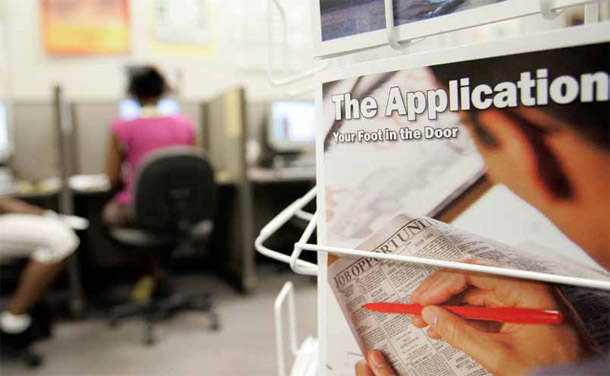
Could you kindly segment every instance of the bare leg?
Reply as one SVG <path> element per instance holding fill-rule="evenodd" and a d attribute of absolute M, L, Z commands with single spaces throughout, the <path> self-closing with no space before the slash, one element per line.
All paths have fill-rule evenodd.
<path fill-rule="evenodd" d="M 28 264 L 22 274 L 17 289 L 11 298 L 7 308 L 7 311 L 14 315 L 19 315 L 27 313 L 37 303 L 40 298 L 46 291 L 62 268 L 62 262 L 50 263 L 42 263 L 32 259 Z"/>

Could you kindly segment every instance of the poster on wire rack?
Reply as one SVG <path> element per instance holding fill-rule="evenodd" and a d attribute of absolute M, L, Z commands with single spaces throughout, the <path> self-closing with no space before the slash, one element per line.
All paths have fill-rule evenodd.
<path fill-rule="evenodd" d="M 574 226 L 557 220 L 555 210 L 538 203 L 531 193 L 537 189 L 555 197 L 554 206 L 575 194 L 574 180 L 560 167 L 574 155 L 558 156 L 549 148 L 561 137 L 579 136 L 588 151 L 607 146 L 609 123 L 609 44 L 608 23 L 549 32 L 523 38 L 400 57 L 329 70 L 319 75 L 316 95 L 317 119 L 318 243 L 324 245 L 447 261 L 471 260 L 507 270 L 532 272 L 563 278 L 568 283 L 595 289 L 594 293 L 568 290 L 572 296 L 566 306 L 573 308 L 583 336 L 605 349 L 610 341 L 610 327 L 593 319 L 610 312 L 610 276 L 601 258 L 587 247 L 588 239 L 573 232 Z M 364 308 L 365 303 L 413 303 L 412 295 L 427 277 L 439 271 L 434 267 L 364 258 L 340 257 L 319 253 L 320 374 L 353 376 L 355 363 L 369 350 L 380 350 L 397 375 L 484 375 L 498 373 L 490 364 L 438 338 L 431 340 L 421 322 L 416 326 L 411 316 L 372 312 Z M 528 210 L 551 219 L 548 224 L 553 242 L 541 229 L 530 229 L 530 235 L 513 232 L 510 244 L 487 233 L 477 233 L 477 225 L 468 232 L 459 227 L 438 221 L 435 216 L 447 209 L 485 174 L 485 179 L 507 183 L 521 202 L 527 202 Z M 509 231 L 520 226 L 509 216 L 495 216 L 493 222 Z M 601 159 L 598 165 L 607 167 L 592 175 L 591 185 L 599 185 L 608 173 L 608 159 Z M 496 132 L 499 127 L 510 130 L 521 147 L 512 151 L 513 145 Z M 531 176 L 513 174 L 528 165 L 527 174 L 536 174 L 539 187 L 522 188 Z M 493 153 L 509 147 L 517 165 L 512 166 Z M 560 248 L 572 249 L 572 254 L 560 254 Z M 514 246 L 519 243 L 529 243 L 525 250 Z M 600 214 L 608 216 L 610 209 L 602 208 Z M 593 231 L 604 224 L 582 228 Z M 512 205 L 508 199 L 497 206 Z"/>
<path fill-rule="evenodd" d="M 419 38 L 539 13 L 545 8 L 544 2 L 548 1 L 548 6 L 555 10 L 591 2 L 591 0 L 391 0 L 393 5 L 394 26 L 398 41 Z M 388 44 L 385 15 L 386 9 L 385 0 L 312 0 L 311 5 L 313 21 L 314 54 L 321 57 L 351 52 L 362 49 Z"/>

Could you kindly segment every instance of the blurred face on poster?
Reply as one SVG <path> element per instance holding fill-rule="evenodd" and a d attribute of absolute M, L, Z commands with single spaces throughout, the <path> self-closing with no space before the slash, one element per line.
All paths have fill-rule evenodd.
<path fill-rule="evenodd" d="M 461 111 L 460 115 L 485 161 L 487 174 L 493 181 L 505 184 L 514 192 L 534 206 L 550 219 L 569 237 L 586 251 L 603 267 L 610 269 L 610 204 L 609 200 L 610 178 L 608 87 L 608 74 L 603 67 L 607 67 L 608 45 L 574 47 L 575 52 L 583 55 L 575 62 L 566 50 L 549 51 L 513 59 L 489 59 L 482 70 L 476 62 L 431 68 L 438 81 L 444 85 L 455 77 L 470 77 L 469 89 L 472 94 L 481 83 L 491 88 L 505 87 L 505 77 L 521 77 L 515 86 L 519 104 L 498 108 L 494 106 L 484 110 Z M 495 101 L 497 97 L 492 94 L 488 98 Z"/>

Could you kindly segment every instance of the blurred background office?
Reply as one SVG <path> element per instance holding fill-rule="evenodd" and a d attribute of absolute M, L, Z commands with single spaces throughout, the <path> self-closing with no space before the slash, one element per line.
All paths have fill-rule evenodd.
<path fill-rule="evenodd" d="M 283 282 L 289 278 L 298 283 L 300 309 L 311 314 L 301 318 L 302 334 L 315 334 L 315 283 L 289 275 L 286 267 L 256 257 L 253 246 L 254 235 L 276 212 L 314 186 L 314 109 L 309 88 L 302 96 L 291 97 L 268 82 L 265 2 L 169 1 L 33 1 L 3 1 L 0 10 L 0 194 L 3 198 L 20 199 L 47 210 L 86 219 L 87 227 L 76 230 L 81 243 L 43 300 L 52 329 L 49 338 L 36 338 L 28 354 L 3 349 L 0 365 L 3 374 L 28 374 L 28 367 L 43 361 L 37 371 L 46 374 L 272 374 L 275 368 L 272 303 Z M 157 104 L 159 117 L 180 114 L 192 122 L 198 151 L 212 169 L 217 193 L 196 199 L 214 208 L 202 236 L 190 233 L 178 240 L 133 245 L 102 223 L 102 210 L 117 192 L 106 174 L 111 124 L 148 116 L 139 99 L 128 92 L 130 78 L 144 66 L 152 66 L 166 78 L 169 89 Z M 301 54 L 288 53 L 288 60 L 278 60 L 280 74 L 287 65 L 294 71 L 313 65 L 304 49 L 308 48 L 306 5 L 302 4 L 298 13 L 290 14 L 288 46 Z M 148 303 L 186 296 L 196 308 L 158 322 L 147 335 L 150 318 L 145 311 L 127 318 L 125 309 L 145 308 Z M 28 257 L 2 261 L 2 305 L 4 309 L 17 286 Z M 161 258 L 162 283 L 141 278 L 147 273 L 134 265 L 151 256 Z M 294 222 L 273 240 L 273 246 L 288 252 L 290 243 L 306 223 Z M 240 356 L 239 370 L 233 360 Z M 276 34 L 276 46 L 282 42 Z"/>
<path fill-rule="evenodd" d="M 22 349 L 3 349 L 0 360 L 2 375 L 31 374 L 33 365 L 41 375 L 128 374 L 271 375 L 277 371 L 273 335 L 273 299 L 287 279 L 296 285 L 300 338 L 316 332 L 316 281 L 292 274 L 286 266 L 255 255 L 254 237 L 276 213 L 315 186 L 315 110 L 311 77 L 286 87 L 279 84 L 287 77 L 320 65 L 311 58 L 311 25 L 308 1 L 285 1 L 285 29 L 276 14 L 270 21 L 267 0 L 4 0 L 0 3 L 0 199 L 17 199 L 58 215 L 62 224 L 79 236 L 79 248 L 63 263 L 63 269 L 39 303 L 45 307 L 43 318 L 51 330 Z M 112 125 L 149 116 L 152 105 L 158 118 L 182 115 L 193 125 L 192 150 L 142 156 L 154 179 L 126 209 L 136 220 L 107 227 L 102 220 L 103 207 L 118 191 L 106 172 Z M 432 38 L 413 47 L 415 51 L 502 37 L 579 21 L 578 10 L 551 21 L 527 18 Z M 153 67 L 164 76 L 170 89 L 155 103 L 144 103 L 128 91 L 129 81 L 143 67 Z M 2 310 L 18 285 L 29 257 L 1 259 Z M 295 218 L 267 243 L 269 247 L 288 253 L 307 223 Z M 401 54 L 386 47 L 334 59 L 333 64 L 353 63 Z M 133 265 L 152 258 L 156 278 L 142 279 L 147 273 Z M 173 224 L 161 229 L 144 214 Z M 125 153 L 125 139 L 114 147 Z M 149 205 L 147 197 L 162 197 Z"/>

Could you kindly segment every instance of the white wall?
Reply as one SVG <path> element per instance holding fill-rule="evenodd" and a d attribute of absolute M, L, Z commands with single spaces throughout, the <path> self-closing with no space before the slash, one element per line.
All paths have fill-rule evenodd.
<path fill-rule="evenodd" d="M 0 99 L 3 99 L 9 97 L 9 76 L 8 42 L 7 24 L 4 22 L 5 14 L 4 9 L 6 6 L 5 2 L 0 2 Z"/>
<path fill-rule="evenodd" d="M 231 33 L 233 25 L 243 21 L 233 16 L 231 2 L 246 3 L 251 7 L 256 3 L 256 9 L 264 10 L 266 0 L 212 0 L 214 10 L 213 14 L 216 32 L 216 53 L 208 56 L 158 56 L 150 49 L 148 37 L 148 5 L 154 0 L 131 0 L 132 36 L 132 53 L 124 56 L 63 57 L 49 55 L 44 51 L 39 0 L 2 0 L 0 11 L 4 11 L 4 20 L 8 37 L 8 58 L 11 71 L 8 84 L 0 80 L 0 93 L 8 91 L 15 101 L 49 100 L 52 85 L 59 83 L 65 87 L 69 97 L 83 101 L 115 99 L 123 95 L 125 87 L 124 67 L 131 63 L 152 63 L 161 67 L 171 81 L 175 81 L 178 70 L 182 72 L 181 97 L 187 100 L 197 100 L 211 97 L 229 86 L 246 85 L 249 98 L 264 99 L 282 95 L 283 91 L 273 88 L 267 82 L 266 75 L 259 64 L 252 69 L 243 69 L 249 65 L 242 60 L 248 59 L 248 51 L 237 55 L 232 46 Z M 1 49 L 0 54 L 7 54 Z M 241 61 L 236 62 L 236 55 Z M 256 52 L 260 55 L 259 47 Z"/>
<path fill-rule="evenodd" d="M 48 55 L 44 50 L 41 27 L 40 0 L 0 0 L 0 96 L 8 94 L 16 101 L 49 100 L 52 85 L 60 82 L 66 89 L 69 97 L 81 101 L 118 99 L 124 95 L 125 83 L 125 65 L 137 63 L 152 63 L 161 67 L 172 82 L 181 71 L 181 98 L 188 100 L 206 99 L 229 87 L 240 85 L 246 86 L 248 98 L 256 100 L 285 96 L 285 90 L 274 88 L 268 83 L 264 68 L 266 64 L 266 0 L 210 0 L 216 38 L 216 53 L 208 56 L 160 56 L 155 54 L 149 45 L 148 32 L 149 7 L 155 0 L 131 0 L 132 36 L 132 53 L 122 56 L 65 57 Z M 430 38 L 410 48 L 408 52 L 413 52 L 543 30 L 562 26 L 562 16 L 553 21 L 545 21 L 539 15 Z M 297 70 L 312 65 L 307 0 L 284 0 L 289 19 L 289 27 L 292 31 L 292 46 L 298 51 L 288 63 Z M 347 64 L 401 54 L 387 47 L 336 59 L 335 64 Z M 2 49 L 2 25 L 5 30 L 6 48 Z M 2 74 L 2 65 L 10 67 L 10 75 Z M 235 37 L 241 33 L 241 45 L 236 44 Z M 296 86 L 311 85 L 311 81 Z"/>

